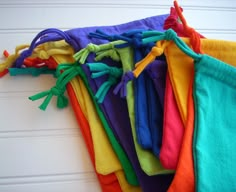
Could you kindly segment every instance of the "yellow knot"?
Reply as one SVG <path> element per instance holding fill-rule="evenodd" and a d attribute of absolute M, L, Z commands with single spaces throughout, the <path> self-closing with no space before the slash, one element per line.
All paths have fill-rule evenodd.
<path fill-rule="evenodd" d="M 69 44 L 64 41 L 66 40 L 59 40 L 61 41 L 49 42 L 47 43 L 48 49 L 53 48 L 65 48 L 69 46 Z"/>
<path fill-rule="evenodd" d="M 4 62 L 0 64 L 0 72 L 1 72 L 8 68 L 12 66 L 15 61 L 16 61 L 19 56 L 19 52 L 24 49 L 29 47 L 29 45 L 21 45 L 17 46 L 15 50 L 15 54 L 13 54 L 7 57 L 5 61 Z"/>
<path fill-rule="evenodd" d="M 38 57 L 42 59 L 49 59 L 50 55 L 44 50 L 40 50 L 38 54 Z"/>
<path fill-rule="evenodd" d="M 162 47 L 156 47 L 154 46 L 151 50 L 151 52 L 150 52 L 153 56 L 157 57 L 163 54 L 164 50 Z"/>
<path fill-rule="evenodd" d="M 146 67 L 147 66 L 155 60 L 155 58 L 163 54 L 165 49 L 170 43 L 170 41 L 159 41 L 155 44 L 157 45 L 153 47 L 152 48 L 149 54 L 142 60 L 135 64 L 135 68 L 133 72 L 135 77 L 137 78 L 140 74 Z"/>

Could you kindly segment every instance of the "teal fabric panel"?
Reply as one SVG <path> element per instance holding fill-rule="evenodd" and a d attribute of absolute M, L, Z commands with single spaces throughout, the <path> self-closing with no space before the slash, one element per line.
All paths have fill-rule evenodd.
<path fill-rule="evenodd" d="M 236 113 L 236 68 L 209 56 L 203 55 L 201 59 L 195 61 L 194 95 L 195 117 L 195 124 L 193 148 L 196 183 L 196 191 L 208 192 L 213 191 L 236 191 Z"/>

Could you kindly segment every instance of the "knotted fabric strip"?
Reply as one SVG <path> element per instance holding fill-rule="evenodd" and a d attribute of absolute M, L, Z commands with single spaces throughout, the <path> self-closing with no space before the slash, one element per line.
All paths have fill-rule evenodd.
<path fill-rule="evenodd" d="M 137 63 L 136 62 L 135 69 L 133 72 L 135 77 L 138 77 L 139 75 L 145 68 L 148 64 L 153 62 L 155 59 L 157 57 L 162 55 L 165 49 L 165 47 L 171 42 L 165 41 L 158 41 L 157 44 L 157 46 L 154 46 L 151 50 L 151 51 L 145 58 L 145 63 L 144 60 L 141 61 Z"/>
<path fill-rule="evenodd" d="M 144 59 L 137 63 L 136 62 L 135 68 L 133 72 L 135 77 L 138 77 L 140 73 L 144 70 L 146 66 L 152 62 L 156 57 L 156 56 L 160 56 L 164 51 L 165 49 L 171 42 L 172 41 L 177 45 L 179 49 L 189 56 L 195 59 L 196 60 L 198 60 L 202 57 L 197 53 L 193 52 L 177 35 L 171 28 L 163 33 L 156 31 L 151 31 L 143 32 L 143 37 L 147 36 L 147 38 L 145 38 L 142 40 L 144 44 L 156 41 L 156 46 L 153 47 L 151 51 Z M 150 35 L 153 35 L 156 34 L 156 36 L 151 36 L 150 38 Z M 164 40 L 166 41 L 161 41 Z"/>
<path fill-rule="evenodd" d="M 19 45 L 21 46 L 17 46 L 15 50 L 15 54 L 9 55 L 8 54 L 6 60 L 2 63 L 0 65 L 0 72 L 2 72 L 6 69 L 7 69 L 13 65 L 13 64 L 19 56 L 21 54 L 18 52 L 21 52 L 19 51 L 29 47 L 29 45 Z"/>
<path fill-rule="evenodd" d="M 129 81 L 132 81 L 134 79 L 134 75 L 132 71 L 127 71 L 122 77 L 121 81 L 120 82 L 115 88 L 113 91 L 114 94 L 118 94 L 119 91 L 120 93 L 120 97 L 123 98 L 127 96 L 127 89 L 126 87 Z"/>
<path fill-rule="evenodd" d="M 87 63 L 87 65 L 92 73 L 91 77 L 93 78 L 97 78 L 107 74 L 108 76 L 108 77 L 107 81 L 102 84 L 95 95 L 96 100 L 97 98 L 98 103 L 102 103 L 107 93 L 111 86 L 116 84 L 118 80 L 122 75 L 123 71 L 121 68 L 113 67 L 111 67 L 103 63 Z"/>
<path fill-rule="evenodd" d="M 201 42 L 200 37 L 204 37 L 202 36 L 198 33 L 191 27 L 189 27 L 186 21 L 186 20 L 183 15 L 182 12 L 181 8 L 179 7 L 177 2 L 178 1 L 174 0 L 174 3 L 175 9 L 183 25 L 183 30 L 187 35 L 190 39 L 190 44 L 193 49 L 196 53 L 201 53 Z"/>
<path fill-rule="evenodd" d="M 47 38 L 47 35 L 50 34 L 56 34 L 65 39 L 65 41 L 69 44 L 76 50 L 77 46 L 77 45 L 74 41 L 74 40 L 70 38 L 70 36 L 66 33 L 58 29 L 52 28 L 48 28 L 50 29 L 46 29 L 38 33 L 38 34 L 33 40 L 30 45 L 29 49 L 26 50 L 22 52 L 15 62 L 14 66 L 18 68 L 20 68 L 21 67 L 23 63 L 26 58 L 31 56 L 33 52 L 34 49 L 41 44 L 45 43 L 46 42 L 50 41 L 50 38 Z"/>
<path fill-rule="evenodd" d="M 109 35 L 104 32 L 100 29 L 98 29 L 94 32 L 90 32 L 88 36 L 91 38 L 95 38 L 103 40 L 113 41 L 117 40 L 116 37 L 116 35 Z"/>
<path fill-rule="evenodd" d="M 123 43 L 123 41 L 113 41 L 115 42 L 110 42 L 112 43 L 98 45 L 90 43 L 86 47 L 82 49 L 78 52 L 74 54 L 73 58 L 81 64 L 84 64 L 87 58 L 90 53 L 98 53 L 99 51 L 99 55 L 102 55 L 95 58 L 96 61 L 101 60 L 101 56 L 102 57 L 108 56 L 107 55 L 106 49 L 107 50 L 111 51 L 108 53 L 112 53 L 113 57 L 117 59 L 118 58 L 120 58 L 115 54 L 117 53 L 114 53 L 110 50 L 114 50 L 111 48 L 114 48 L 114 45 Z"/>
<path fill-rule="evenodd" d="M 64 91 L 65 93 L 67 83 L 68 83 L 75 77 L 82 72 L 80 67 L 78 67 L 78 64 L 65 64 L 63 65 L 59 65 L 56 72 L 58 76 L 58 78 L 56 82 L 56 85 L 52 88 L 50 90 L 39 93 L 28 98 L 33 101 L 34 101 L 42 98 L 46 96 L 45 100 L 44 101 L 39 107 L 41 110 L 46 110 L 47 107 L 52 97 L 55 96 L 57 97 L 57 107 L 59 108 L 63 108 L 67 106 L 68 104 L 68 100 L 66 96 L 64 96 Z M 59 73 L 63 70 L 65 70 L 61 73 Z"/>
<path fill-rule="evenodd" d="M 12 76 L 27 74 L 27 75 L 30 74 L 33 76 L 35 76 L 35 77 L 40 75 L 43 74 L 50 74 L 55 75 L 55 70 L 49 69 L 46 67 L 39 68 L 31 67 L 29 68 L 9 68 L 9 74 Z"/>

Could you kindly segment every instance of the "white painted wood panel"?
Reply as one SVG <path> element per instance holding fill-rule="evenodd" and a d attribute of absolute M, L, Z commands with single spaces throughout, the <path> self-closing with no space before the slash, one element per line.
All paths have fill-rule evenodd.
<path fill-rule="evenodd" d="M 86 150 L 82 139 L 76 134 L 68 136 L 66 135 L 54 135 L 44 136 L 36 135 L 30 137 L 26 136 L 10 138 L 1 138 L 0 142 L 1 158 L 1 167 L 0 178 L 3 177 L 10 178 L 13 176 L 17 176 L 26 177 L 33 176 L 35 177 L 45 175 L 43 176 L 58 175 L 76 175 L 85 173 L 94 176 L 93 169 L 88 158 L 88 155 Z M 0 181 L 0 183 L 4 183 L 4 181 Z M 48 181 L 45 178 L 44 181 Z M 8 166 L 10 163 L 11 167 Z M 4 146 L 8 146 L 7 148 Z"/>
<path fill-rule="evenodd" d="M 71 107 L 61 110 L 56 109 L 54 98 L 45 112 L 39 110 L 38 106 L 42 101 L 31 102 L 27 97 L 41 91 L 49 89 L 55 82 L 55 79 L 49 75 L 44 75 L 40 77 L 31 77 L 27 76 L 15 77 L 9 77 L 8 75 L 0 80 L 0 192 L 60 192 L 91 191 L 101 191 L 95 175 L 81 134 Z M 112 0 L 66 0 L 0 0 L 0 51 L 6 49 L 12 52 L 17 44 L 30 43 L 34 36 L 41 30 L 50 27 L 55 27 L 64 30 L 78 27 L 106 25 L 113 25 L 122 23 L 155 15 L 169 13 L 170 6 L 172 6 L 172 0 L 136 0 L 128 1 L 122 0 L 118 1 Z M 236 18 L 236 0 L 183 0 L 178 2 L 183 6 L 185 16 L 189 24 L 208 38 L 231 40 L 236 40 L 236 25 L 234 25 L 234 18 Z"/>
<path fill-rule="evenodd" d="M 35 6 L 29 7 L 4 7 L 0 8 L 0 13 L 8 19 L 2 21 L 4 25 L 8 30 L 23 29 L 33 29 L 53 27 L 66 28 L 70 28 L 86 26 L 91 25 L 109 25 L 116 24 L 124 22 L 154 15 L 163 14 L 167 13 L 169 10 L 169 6 L 162 7 L 158 7 L 142 8 L 135 8 L 122 6 L 120 7 L 96 7 L 96 5 L 90 6 L 92 7 L 77 5 L 79 6 L 63 7 L 43 7 L 39 8 Z M 190 24 L 197 29 L 219 29 L 230 30 L 233 24 L 232 20 L 228 19 L 227 20 L 222 18 L 222 14 L 227 18 L 233 18 L 234 13 L 235 9 L 226 8 L 222 10 L 218 8 L 209 10 L 205 9 L 188 9 L 184 7 L 184 13 Z M 33 17 L 35 20 L 28 19 Z M 58 19 L 60 21 L 58 24 Z M 211 22 L 211 25 L 208 23 Z M 40 23 L 40 26 L 37 24 Z M 1 25 L 0 29 L 2 29 Z M 23 13 L 25 14 L 18 14 Z"/>

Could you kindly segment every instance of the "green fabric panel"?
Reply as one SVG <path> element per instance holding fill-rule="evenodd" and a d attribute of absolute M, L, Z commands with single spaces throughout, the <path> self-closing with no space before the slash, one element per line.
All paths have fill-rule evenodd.
<path fill-rule="evenodd" d="M 133 167 L 126 154 L 121 146 L 118 142 L 110 127 L 109 126 L 108 122 L 107 122 L 105 117 L 98 104 L 97 103 L 96 99 L 88 83 L 88 81 L 85 74 L 82 69 L 80 65 L 81 71 L 80 76 L 89 92 L 94 103 L 96 110 L 101 121 L 103 125 L 109 139 L 114 150 L 117 155 L 120 162 L 124 170 L 126 178 L 128 182 L 129 183 L 137 186 L 139 183 L 136 175 L 134 171 Z"/>
<path fill-rule="evenodd" d="M 135 129 L 135 122 L 134 101 L 134 86 L 132 81 L 129 81 L 127 85 L 127 98 L 126 96 L 127 101 L 130 120 L 132 130 L 133 138 L 137 155 L 140 163 L 141 167 L 146 174 L 152 176 L 150 175 L 164 174 L 171 173 L 174 171 L 167 170 L 163 168 L 158 157 L 154 156 L 154 154 L 150 151 L 142 149 L 141 147 L 137 142 L 137 137 Z M 128 71 L 133 70 L 134 66 L 134 62 L 133 58 L 134 58 L 133 54 L 133 50 L 130 46 L 125 48 L 117 49 L 118 54 L 119 53 L 123 68 L 124 73 Z"/>

